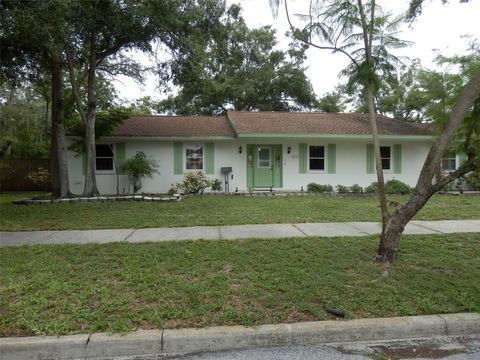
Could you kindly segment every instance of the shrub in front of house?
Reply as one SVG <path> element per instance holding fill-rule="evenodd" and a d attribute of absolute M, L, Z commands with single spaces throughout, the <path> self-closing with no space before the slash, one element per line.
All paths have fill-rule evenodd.
<path fill-rule="evenodd" d="M 338 184 L 336 187 L 336 192 L 340 194 L 345 194 L 349 193 L 349 187 L 342 185 Z"/>
<path fill-rule="evenodd" d="M 333 192 L 333 188 L 331 185 L 327 184 L 326 185 L 315 183 L 310 183 L 308 184 L 307 185 L 307 191 L 310 192 L 320 193 Z"/>
<path fill-rule="evenodd" d="M 394 179 L 390 180 L 385 183 L 385 191 L 386 193 L 391 195 L 396 194 L 408 194 L 411 192 L 411 188 L 406 184 L 398 180 Z M 363 190 L 366 193 L 377 193 L 378 191 L 378 182 L 373 182 Z"/>
<path fill-rule="evenodd" d="M 48 170 L 47 169 L 43 169 L 43 167 L 39 167 L 38 169 L 30 172 L 26 175 L 26 179 L 31 181 L 33 184 L 45 187 L 45 190 L 47 190 L 49 182 L 50 182 L 50 174 Z"/>
<path fill-rule="evenodd" d="M 394 179 L 390 180 L 385 183 L 385 190 L 387 194 L 400 194 L 405 195 L 403 194 L 408 194 L 411 192 L 411 188 L 406 184 L 398 180 Z"/>
<path fill-rule="evenodd" d="M 216 178 L 216 179 L 213 180 L 211 184 L 211 190 L 214 192 L 220 192 L 222 189 L 222 184 L 221 180 L 220 180 Z"/>
<path fill-rule="evenodd" d="M 364 192 L 367 193 L 377 193 L 378 191 L 378 182 L 372 182 L 371 184 L 366 187 L 365 186 Z"/>
<path fill-rule="evenodd" d="M 182 183 L 178 184 L 178 188 L 182 190 L 186 194 L 199 194 L 197 193 L 203 194 L 204 190 L 212 185 L 213 181 L 207 177 L 206 177 L 204 173 L 200 171 L 196 171 L 194 172 L 188 172 L 184 174 L 184 178 Z"/>
<path fill-rule="evenodd" d="M 467 184 L 471 186 L 473 190 L 480 190 L 480 170 L 476 170 L 476 171 L 469 174 L 466 178 L 466 180 Z"/>
<path fill-rule="evenodd" d="M 179 191 L 179 184 L 172 184 L 168 191 L 167 192 L 168 195 L 173 195 L 178 193 Z"/>
<path fill-rule="evenodd" d="M 349 191 L 354 194 L 359 194 L 363 193 L 363 189 L 360 185 L 356 184 L 355 184 L 351 186 L 350 185 Z"/>

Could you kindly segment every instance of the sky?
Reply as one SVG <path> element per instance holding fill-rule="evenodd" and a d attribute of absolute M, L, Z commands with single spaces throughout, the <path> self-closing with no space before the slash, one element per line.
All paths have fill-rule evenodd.
<path fill-rule="evenodd" d="M 467 48 L 469 40 L 461 37 L 468 34 L 473 39 L 480 39 L 480 0 L 472 0 L 467 3 L 460 4 L 458 0 L 451 0 L 443 5 L 441 0 L 426 0 L 422 15 L 410 26 L 406 24 L 400 29 L 399 38 L 413 42 L 412 46 L 397 51 L 395 55 L 402 56 L 412 59 L 419 58 L 424 67 L 434 68 L 435 48 L 443 55 L 450 55 L 463 53 Z M 319 97 L 334 89 L 339 82 L 338 73 L 348 65 L 348 60 L 344 55 L 332 53 L 328 51 L 311 48 L 307 52 L 306 73 L 312 84 L 315 93 Z M 280 7 L 277 17 L 273 17 L 268 0 L 228 0 L 227 4 L 240 3 L 243 9 L 243 16 L 248 26 L 252 28 L 268 25 L 272 26 L 277 32 L 278 48 L 287 50 L 290 40 L 285 35 L 289 28 L 283 6 Z M 114 82 L 120 98 L 127 101 L 132 101 L 144 96 L 149 96 L 153 99 L 158 100 L 165 97 L 157 88 L 157 81 L 154 75 L 148 75 L 142 85 L 128 78 L 122 77 Z M 402 13 L 408 8 L 409 0 L 377 0 L 378 4 L 395 15 Z M 304 14 L 308 12 L 309 0 L 288 0 L 290 14 Z M 131 54 L 146 65 L 150 62 L 143 54 L 137 53 Z M 292 23 L 300 28 L 302 24 L 297 17 L 291 15 Z"/>

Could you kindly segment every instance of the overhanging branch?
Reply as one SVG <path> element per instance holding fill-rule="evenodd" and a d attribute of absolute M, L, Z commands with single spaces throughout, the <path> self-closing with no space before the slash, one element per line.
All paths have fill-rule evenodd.
<path fill-rule="evenodd" d="M 431 190 L 432 194 L 441 190 L 447 185 L 453 181 L 470 172 L 476 169 L 475 158 L 470 158 L 466 163 L 461 166 L 456 170 L 441 178 L 434 184 L 432 185 Z"/>
<path fill-rule="evenodd" d="M 304 39 L 298 39 L 309 45 L 315 48 L 322 50 L 329 50 L 335 53 L 335 52 L 339 52 L 343 54 L 348 57 L 350 61 L 354 64 L 354 66 L 358 68 L 358 64 L 356 60 L 347 52 L 335 46 L 321 46 L 313 43 L 312 41 Z M 285 9 L 288 23 L 294 35 L 296 29 L 292 23 L 291 21 L 289 12 L 288 7 L 287 0 L 285 0 Z"/>

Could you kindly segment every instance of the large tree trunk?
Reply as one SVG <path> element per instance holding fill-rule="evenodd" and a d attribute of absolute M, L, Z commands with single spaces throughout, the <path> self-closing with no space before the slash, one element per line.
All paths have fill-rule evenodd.
<path fill-rule="evenodd" d="M 85 140 L 86 162 L 86 169 L 85 180 L 83 196 L 89 196 L 87 197 L 96 196 L 99 194 L 96 183 L 96 162 L 95 139 L 95 125 L 94 121 L 87 121 L 85 129 Z"/>
<path fill-rule="evenodd" d="M 90 40 L 90 54 L 88 71 L 87 92 L 87 108 L 85 128 L 86 169 L 85 183 L 83 195 L 86 196 L 98 196 L 99 192 L 96 183 L 96 160 L 95 137 L 96 105 L 95 81 L 96 79 L 96 68 L 97 64 L 95 44 L 95 34 L 92 33 Z"/>
<path fill-rule="evenodd" d="M 52 101 L 51 110 L 52 122 L 51 159 L 52 192 L 54 196 L 66 197 L 71 195 L 69 185 L 68 169 L 65 133 L 63 125 L 63 89 L 62 66 L 59 56 L 54 55 L 52 59 L 51 69 L 52 75 Z"/>
<path fill-rule="evenodd" d="M 46 143 L 48 140 L 48 131 L 49 113 L 49 107 L 50 103 L 49 99 L 46 99 L 45 110 L 45 120 L 44 135 L 44 139 Z"/>
<path fill-rule="evenodd" d="M 423 207 L 433 194 L 433 193 L 418 194 L 418 192 L 414 192 L 408 201 L 397 209 L 394 214 L 390 216 L 383 229 L 381 234 L 380 241 L 377 253 L 376 260 L 384 262 L 394 262 L 398 256 L 400 238 L 407 224 L 419 210 Z"/>

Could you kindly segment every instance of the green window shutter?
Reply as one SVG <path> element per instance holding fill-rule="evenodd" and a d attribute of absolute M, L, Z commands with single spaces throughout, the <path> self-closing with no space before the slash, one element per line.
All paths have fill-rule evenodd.
<path fill-rule="evenodd" d="M 206 143 L 205 146 L 205 172 L 208 174 L 214 174 L 214 143 Z"/>
<path fill-rule="evenodd" d="M 393 148 L 394 166 L 394 173 L 398 174 L 402 172 L 402 145 L 400 144 L 395 144 Z"/>
<path fill-rule="evenodd" d="M 307 144 L 303 143 L 299 144 L 299 173 L 307 173 L 307 168 L 308 170 L 307 163 L 308 159 Z"/>
<path fill-rule="evenodd" d="M 375 169 L 374 152 L 374 148 L 373 144 L 367 144 L 366 149 L 366 167 L 367 173 L 372 174 L 373 174 Z"/>
<path fill-rule="evenodd" d="M 85 175 L 86 175 L 86 155 L 84 151 L 82 154 L 82 174 Z"/>
<path fill-rule="evenodd" d="M 115 154 L 115 159 L 119 174 L 124 174 L 125 172 L 121 170 L 122 165 L 125 163 L 126 157 L 126 144 L 124 143 L 116 143 Z"/>
<path fill-rule="evenodd" d="M 254 152 L 254 145 L 252 144 L 247 144 L 247 187 L 253 187 L 254 185 L 253 176 Z"/>
<path fill-rule="evenodd" d="M 183 143 L 174 143 L 174 174 L 178 175 L 179 174 L 183 174 Z"/>
<path fill-rule="evenodd" d="M 278 188 L 282 187 L 283 182 L 282 181 L 282 172 L 283 162 L 282 145 L 274 145 L 273 148 L 273 159 L 274 157 L 273 168 L 274 182 L 273 186 Z"/>
<path fill-rule="evenodd" d="M 328 173 L 333 174 L 337 173 L 336 172 L 336 144 L 328 144 L 328 169 Z"/>

